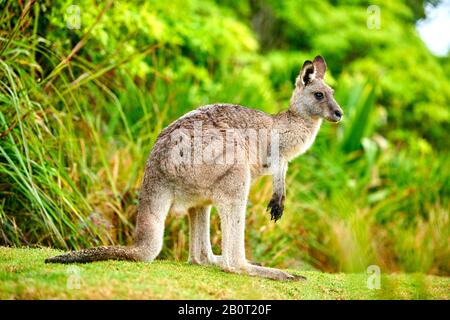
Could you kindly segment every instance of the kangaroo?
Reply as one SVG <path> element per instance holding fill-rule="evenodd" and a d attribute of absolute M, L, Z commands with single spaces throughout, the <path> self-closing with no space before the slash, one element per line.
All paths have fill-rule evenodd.
<path fill-rule="evenodd" d="M 112 259 L 150 262 L 158 256 L 162 248 L 165 220 L 169 211 L 188 213 L 190 234 L 189 241 L 189 263 L 218 266 L 224 271 L 263 277 L 276 280 L 298 280 L 303 278 L 281 270 L 254 264 L 246 260 L 244 239 L 245 227 L 245 215 L 250 185 L 257 178 L 264 175 L 273 175 L 273 195 L 268 205 L 272 220 L 277 221 L 283 215 L 286 190 L 285 179 L 289 161 L 305 152 L 313 143 L 324 118 L 332 123 L 340 121 L 344 113 L 333 97 L 333 91 L 324 81 L 326 62 L 320 55 L 312 61 L 305 61 L 297 78 L 288 109 L 274 115 L 232 104 L 216 104 L 203 106 L 182 116 L 167 127 L 160 133 L 147 160 L 139 200 L 134 246 L 104 246 L 76 251 L 46 259 L 45 263 L 65 263 L 88 262 Z M 213 205 L 218 209 L 222 234 L 221 255 L 214 255 L 210 241 L 210 210 Z"/>

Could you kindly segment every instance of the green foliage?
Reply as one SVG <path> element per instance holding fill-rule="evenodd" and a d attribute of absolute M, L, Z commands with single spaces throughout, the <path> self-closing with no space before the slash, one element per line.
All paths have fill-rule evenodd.
<path fill-rule="evenodd" d="M 400 132 L 409 129 L 440 149 L 448 149 L 449 145 L 444 128 L 450 124 L 450 115 L 448 107 L 450 103 L 450 82 L 448 76 L 438 59 L 431 55 L 415 31 L 414 21 L 423 16 L 422 1 L 359 1 L 299 0 L 271 1 L 247 1 L 251 10 L 247 10 L 243 16 L 250 21 L 262 21 L 266 23 L 253 24 L 257 33 L 263 44 L 262 50 L 288 50 L 297 52 L 297 57 L 312 56 L 319 53 L 325 57 L 334 76 L 348 71 L 352 78 L 362 75 L 372 79 L 376 79 L 380 88 L 377 93 L 377 100 L 387 111 L 388 123 L 380 129 L 390 140 L 401 143 L 413 143 L 408 137 L 391 128 L 400 127 Z M 377 5 L 380 10 L 380 28 L 369 29 L 367 25 L 370 14 L 367 10 L 369 5 Z M 288 67 L 292 59 L 286 58 Z M 284 78 L 288 83 L 292 83 L 292 79 Z M 275 77 L 276 85 L 279 80 Z"/>
<path fill-rule="evenodd" d="M 103 2 L 79 0 L 81 29 L 67 29 L 67 22 L 77 22 L 68 9 L 72 1 L 38 1 L 31 6 L 17 2 L 1 2 L 0 37 L 0 243 L 10 245 L 39 244 L 64 248 L 78 248 L 100 244 L 131 243 L 139 188 L 146 157 L 161 129 L 179 116 L 203 104 L 218 102 L 233 102 L 274 113 L 287 107 L 295 78 L 304 60 L 320 53 L 326 58 L 329 69 L 325 79 L 336 89 L 336 98 L 346 113 L 340 125 L 324 124 L 311 151 L 290 165 L 285 216 L 276 224 L 270 223 L 265 208 L 271 195 L 270 179 L 262 179 L 252 189 L 248 214 L 248 258 L 275 266 L 364 273 L 368 265 L 377 264 L 385 271 L 423 272 L 448 275 L 450 263 L 449 204 L 450 184 L 448 130 L 450 97 L 449 58 L 437 58 L 431 55 L 416 34 L 413 24 L 423 13 L 420 1 L 394 1 L 378 3 L 381 9 L 381 28 L 367 29 L 367 1 L 222 1 L 157 1 Z M 187 259 L 187 225 L 185 220 L 169 216 L 162 258 Z M 213 250 L 219 250 L 220 234 L 217 214 L 213 214 Z"/>
<path fill-rule="evenodd" d="M 345 104 L 348 109 L 347 113 L 348 121 L 344 123 L 343 130 L 345 134 L 344 135 L 341 142 L 343 151 L 346 153 L 359 150 L 364 138 L 371 135 L 374 127 L 374 114 L 373 109 L 375 105 L 375 93 L 376 87 L 372 84 L 368 84 L 364 85 L 360 84 L 361 85 L 355 85 L 351 88 L 346 88 L 348 92 L 351 92 Z"/>

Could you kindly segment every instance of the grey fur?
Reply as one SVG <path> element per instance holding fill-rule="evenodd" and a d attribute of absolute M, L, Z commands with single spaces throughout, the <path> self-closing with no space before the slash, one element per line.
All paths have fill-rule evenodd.
<path fill-rule="evenodd" d="M 272 217 L 275 221 L 281 217 L 284 208 L 286 171 L 289 161 L 305 152 L 312 144 L 324 118 L 333 122 L 340 121 L 342 110 L 333 98 L 333 90 L 323 82 L 326 66 L 324 59 L 319 56 L 305 63 L 297 79 L 288 110 L 274 115 L 236 105 L 226 104 L 217 104 L 204 106 L 181 117 L 163 130 L 156 141 L 147 161 L 142 185 L 136 227 L 135 244 L 130 247 L 99 247 L 69 253 L 47 259 L 47 263 L 62 263 L 85 262 L 112 259 L 140 261 L 151 261 L 156 258 L 162 247 L 165 219 L 169 211 L 189 213 L 190 234 L 189 263 L 218 265 L 226 271 L 281 280 L 293 280 L 301 278 L 279 270 L 255 265 L 246 261 L 244 244 L 245 214 L 249 190 L 252 181 L 263 175 L 273 175 L 273 196 L 269 204 Z M 221 221 L 222 239 L 222 256 L 214 255 L 211 248 L 209 232 L 209 215 L 212 204 L 217 207 Z M 245 134 L 245 129 L 255 130 L 259 133 L 257 154 L 250 146 L 251 142 Z M 247 156 L 239 161 L 226 162 L 227 156 L 243 151 Z M 224 144 L 230 131 L 234 134 L 230 150 Z M 207 148 L 211 151 L 209 161 L 204 161 Z M 324 93 L 320 101 L 314 94 L 318 92 Z M 203 161 L 198 161 L 195 155 L 203 155 Z M 201 140 L 196 140 L 196 129 L 200 134 Z M 273 150 L 280 153 L 275 158 Z M 278 149 L 270 149 L 277 144 Z"/>

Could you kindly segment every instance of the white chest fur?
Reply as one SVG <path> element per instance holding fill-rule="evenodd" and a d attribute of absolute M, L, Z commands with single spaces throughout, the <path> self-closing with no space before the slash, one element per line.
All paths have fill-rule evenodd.
<path fill-rule="evenodd" d="M 290 161 L 295 158 L 306 152 L 310 148 L 314 142 L 321 125 L 321 120 L 316 120 L 315 122 L 309 123 L 297 123 L 289 126 L 286 131 L 282 132 L 280 136 L 280 144 L 281 154 L 286 160 Z"/>

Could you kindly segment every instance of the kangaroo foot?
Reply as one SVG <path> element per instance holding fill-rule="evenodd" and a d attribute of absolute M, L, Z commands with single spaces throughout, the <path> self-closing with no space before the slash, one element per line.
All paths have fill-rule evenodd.
<path fill-rule="evenodd" d="M 188 262 L 188 263 L 192 264 L 203 265 L 218 265 L 217 258 L 218 257 L 212 254 L 210 255 L 206 255 L 198 257 L 189 257 Z"/>
<path fill-rule="evenodd" d="M 251 276 L 256 276 L 276 280 L 282 281 L 286 280 L 295 281 L 305 281 L 306 277 L 298 275 L 294 275 L 278 269 L 259 266 L 248 263 L 241 267 L 228 267 L 222 266 L 222 269 L 227 272 L 242 274 L 250 275 Z"/>
<path fill-rule="evenodd" d="M 210 264 L 217 265 L 217 266 L 221 266 L 222 264 L 222 256 L 220 255 L 214 255 L 214 256 L 213 260 L 211 260 Z M 262 264 L 258 262 L 247 260 L 247 264 L 248 263 L 252 265 L 258 266 L 262 266 Z"/>
<path fill-rule="evenodd" d="M 248 275 L 262 277 L 275 280 L 288 280 L 295 281 L 306 280 L 306 277 L 305 277 L 298 275 L 294 275 L 278 269 L 265 267 L 254 265 L 250 265 L 246 266 L 245 270 Z"/>

